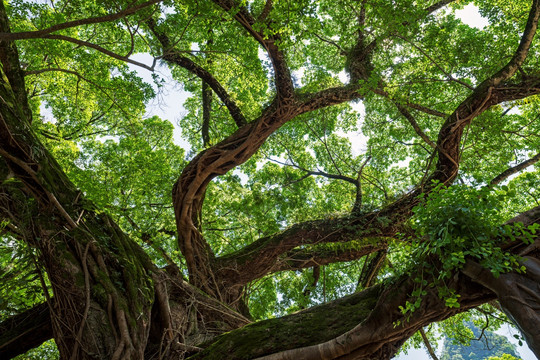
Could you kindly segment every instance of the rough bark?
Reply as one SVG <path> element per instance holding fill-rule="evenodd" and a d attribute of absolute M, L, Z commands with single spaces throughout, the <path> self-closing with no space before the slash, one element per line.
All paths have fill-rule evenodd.
<path fill-rule="evenodd" d="M 5 163 L 27 197 L 35 200 L 36 206 L 28 219 L 11 218 L 10 221 L 28 221 L 32 232 L 24 234 L 26 242 L 40 251 L 40 260 L 48 274 L 55 300 L 50 313 L 54 337 L 63 358 L 91 359 L 96 358 L 127 359 L 142 359 L 148 351 L 154 351 L 164 344 L 183 344 L 185 335 L 190 335 L 187 315 L 192 314 L 192 325 L 201 333 L 210 336 L 246 324 L 248 320 L 185 283 L 178 272 L 172 276 L 155 267 L 142 249 L 122 232 L 108 215 L 96 213 L 94 207 L 70 182 L 55 161 L 30 130 L 29 124 L 16 100 L 7 77 L 1 71 L 0 92 L 0 151 Z M 171 352 L 183 350 L 171 345 L 166 350 Z M 4 191 L 3 196 L 9 199 L 10 193 Z M 174 306 L 174 316 L 170 308 Z M 26 225 L 20 222 L 15 225 Z"/>
<path fill-rule="evenodd" d="M 6 205 L 0 214 L 27 230 L 16 234 L 38 251 L 52 285 L 55 303 L 50 306 L 50 324 L 19 321 L 22 317 L 16 317 L 1 325 L 20 323 L 4 342 L 7 350 L 17 339 L 32 347 L 29 334 L 39 333 L 35 340 L 45 338 L 50 325 L 63 358 L 88 359 L 92 358 L 133 359 L 158 356 L 173 358 L 198 351 L 197 345 L 207 348 L 193 358 L 238 358 L 293 359 L 299 357 L 333 359 L 388 359 L 417 329 L 498 297 L 503 307 L 522 329 L 529 343 L 540 343 L 538 330 L 533 326 L 538 322 L 540 270 L 538 248 L 509 247 L 512 252 L 525 254 L 526 274 L 509 274 L 496 278 L 472 262 L 448 284 L 461 295 L 459 309 L 446 308 L 433 289 L 424 299 L 420 307 L 406 320 L 399 310 L 416 285 L 405 275 L 346 298 L 282 318 L 255 323 L 212 340 L 215 335 L 243 326 L 250 321 L 234 310 L 243 310 L 240 297 L 246 284 L 272 272 L 318 266 L 330 262 L 352 260 L 386 248 L 383 240 L 373 245 L 371 239 L 395 236 L 418 202 L 417 194 L 430 189 L 429 180 L 381 210 L 363 214 L 360 209 L 342 218 L 307 222 L 258 240 L 235 253 L 217 259 L 200 231 L 200 217 L 207 186 L 216 177 L 247 161 L 276 130 L 300 114 L 362 97 L 355 81 L 368 78 L 373 68 L 369 60 L 377 42 L 366 43 L 361 30 L 356 43 L 349 51 L 350 85 L 300 95 L 295 93 L 285 55 L 276 44 L 280 34 L 267 36 L 253 27 L 256 21 L 248 9 L 231 0 L 214 0 L 215 4 L 226 11 L 235 10 L 233 17 L 267 52 L 273 64 L 276 95 L 272 103 L 249 123 L 224 88 L 207 70 L 172 49 L 167 37 L 148 23 L 163 47 L 163 60 L 183 67 L 203 80 L 226 105 L 239 130 L 197 155 L 184 169 L 173 189 L 174 206 L 180 248 L 186 259 L 191 285 L 184 281 L 177 268 L 157 269 L 142 250 L 106 215 L 97 211 L 72 184 L 30 129 L 31 118 L 15 44 L 6 40 L 0 40 L 0 153 L 10 173 L 17 181 L 17 190 L 1 188 Z M 456 178 L 459 168 L 462 133 L 472 120 L 494 105 L 540 93 L 540 78 L 511 79 L 527 56 L 540 18 L 540 0 L 534 0 L 520 44 L 509 63 L 474 89 L 450 116 L 412 104 L 406 106 L 446 118 L 436 143 L 428 139 L 404 107 L 399 109 L 409 120 L 417 134 L 438 152 L 436 169 L 427 179 L 450 184 Z M 345 242 L 349 247 L 332 254 L 325 253 L 322 244 Z M 25 211 L 9 211 L 22 193 L 31 203 Z M 526 225 L 538 221 L 538 208 L 520 217 Z M 5 12 L 0 3 L 0 31 L 10 33 Z M 381 262 L 376 260 L 364 282 L 367 287 Z M 270 0 L 258 21 L 266 21 L 272 5 Z M 38 36 L 67 40 L 65 36 L 46 33 Z M 441 1 L 426 10 L 433 11 L 450 1 Z M 69 40 L 87 46 L 84 41 Z"/>
<path fill-rule="evenodd" d="M 225 357 L 229 359 L 340 359 L 344 358 L 365 359 L 390 359 L 397 351 L 403 342 L 422 327 L 434 321 L 439 321 L 493 299 L 493 294 L 465 278 L 461 278 L 453 284 L 462 296 L 460 309 L 447 308 L 434 290 L 424 298 L 421 308 L 415 311 L 410 319 L 405 320 L 398 307 L 407 300 L 415 285 L 408 277 L 403 277 L 386 284 L 379 284 L 361 292 L 332 302 L 277 319 L 271 319 L 255 323 L 221 336 L 203 351 L 189 359 L 219 359 Z M 401 325 L 395 326 L 397 321 L 402 321 Z"/>

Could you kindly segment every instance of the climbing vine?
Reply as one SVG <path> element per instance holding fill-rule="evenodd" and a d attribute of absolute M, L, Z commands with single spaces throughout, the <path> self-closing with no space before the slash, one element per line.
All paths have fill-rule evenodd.
<path fill-rule="evenodd" d="M 495 277 L 511 271 L 524 272 L 526 267 L 520 265 L 520 257 L 504 250 L 503 244 L 518 240 L 531 244 L 540 225 L 535 224 L 526 228 L 522 223 L 502 224 L 506 215 L 501 207 L 509 197 L 514 196 L 513 191 L 506 186 L 498 188 L 483 187 L 479 188 L 463 185 L 446 186 L 437 182 L 430 193 L 420 195 L 420 203 L 415 207 L 409 224 L 413 235 L 408 236 L 406 248 L 411 254 L 407 270 L 417 285 L 406 304 L 400 308 L 404 315 L 409 315 L 417 309 L 430 288 L 436 288 L 438 295 L 448 307 L 460 307 L 458 293 L 447 285 L 458 270 L 462 269 L 468 259 L 475 261 L 492 272 Z"/>

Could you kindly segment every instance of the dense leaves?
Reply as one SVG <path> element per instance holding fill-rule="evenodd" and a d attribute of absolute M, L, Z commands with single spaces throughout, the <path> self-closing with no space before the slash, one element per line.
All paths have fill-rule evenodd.
<path fill-rule="evenodd" d="M 57 222 L 60 215 L 71 219 L 70 230 L 87 219 L 105 219 L 114 232 L 137 242 L 158 267 L 147 272 L 155 276 L 166 267 L 215 299 L 255 320 L 271 318 L 329 302 L 379 284 L 391 289 L 409 275 L 414 281 L 407 301 L 399 304 L 403 318 L 389 320 L 404 327 L 419 312 L 433 292 L 453 311 L 436 320 L 456 315 L 427 333 L 432 339 L 446 332 L 457 332 L 450 322 L 462 324 L 464 319 L 485 320 L 476 313 L 461 313 L 460 285 L 455 282 L 468 259 L 481 265 L 495 275 L 526 272 L 519 252 L 537 240 L 538 219 L 505 225 L 506 221 L 540 204 L 540 117 L 540 43 L 535 33 L 539 1 L 385 1 L 381 0 L 299 1 L 90 1 L 80 0 L 34 1 L 4 0 L 10 30 L 2 23 L 0 50 L 16 44 L 25 89 L 9 72 L 16 62 L 1 55 L 4 90 L 26 94 L 34 120 L 27 126 L 36 139 L 23 135 L 6 122 L 5 146 L 21 135 L 30 151 L 2 155 L 0 230 L 0 320 L 18 314 L 47 299 L 55 284 L 51 284 L 41 257 L 46 252 L 30 215 L 42 212 Z M 60 183 L 67 181 L 44 176 L 37 181 L 10 156 L 33 166 L 31 159 L 50 153 L 78 193 L 75 199 L 63 199 Z M 158 101 L 166 78 L 155 72 L 149 78 L 144 71 L 155 71 L 158 63 L 170 70 L 171 80 L 182 90 L 167 121 L 151 114 L 151 101 Z M 226 328 L 200 330 L 195 323 L 206 321 L 196 313 L 177 315 L 193 325 L 178 324 L 180 344 L 198 345 Z M 487 23 L 483 28 L 467 25 L 457 12 L 465 6 L 477 10 Z M 119 252 L 128 261 L 106 259 L 107 263 L 129 268 L 143 257 L 130 255 L 131 244 Z M 88 242 L 81 243 L 76 258 L 84 273 L 88 250 L 100 261 Z M 384 344 L 396 349 L 411 335 L 406 331 L 396 337 L 398 344 Z M 478 308 L 491 319 L 499 315 L 492 307 Z M 174 140 L 173 132 L 181 133 L 184 149 Z M 156 284 L 156 302 L 166 297 Z M 129 282 L 126 277 L 114 283 L 119 289 Z M 115 16 L 135 5 L 142 7 L 127 14 Z M 46 233 L 64 234 L 61 226 Z M 98 271 L 84 277 L 100 280 Z M 4 100 L 5 109 L 19 107 Z"/>

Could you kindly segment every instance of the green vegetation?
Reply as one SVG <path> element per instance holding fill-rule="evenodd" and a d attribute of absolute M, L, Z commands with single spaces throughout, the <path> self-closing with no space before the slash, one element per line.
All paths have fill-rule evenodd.
<path fill-rule="evenodd" d="M 402 348 L 425 346 L 442 338 L 477 337 L 477 329 L 485 329 L 486 339 L 505 351 L 494 331 L 512 319 L 535 354 L 540 357 L 540 301 L 533 297 L 540 283 L 540 135 L 540 0 L 58 0 L 2 0 L 0 7 L 0 357 L 87 359 L 210 359 L 391 358 Z M 444 358 L 489 355 L 476 349 L 461 354 L 448 342 Z M 460 11 L 465 8 L 480 15 L 483 24 L 469 25 Z M 165 118 L 155 115 L 159 106 L 167 110 Z"/>
<path fill-rule="evenodd" d="M 464 336 L 471 336 L 466 343 L 461 343 L 457 340 L 449 338 L 445 338 L 443 351 L 440 360 L 453 360 L 457 359 L 470 360 L 482 360 L 486 359 L 491 360 L 499 359 L 504 360 L 508 360 L 519 359 L 515 346 L 510 343 L 506 337 L 496 334 L 491 331 L 483 331 L 472 323 L 470 322 L 466 323 L 469 334 Z"/>

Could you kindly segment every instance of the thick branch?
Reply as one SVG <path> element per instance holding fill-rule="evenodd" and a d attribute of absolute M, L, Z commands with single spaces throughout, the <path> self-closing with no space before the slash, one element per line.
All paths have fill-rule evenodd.
<path fill-rule="evenodd" d="M 6 75 L 17 99 L 18 103 L 22 106 L 24 114 L 30 124 L 32 121 L 32 113 L 28 103 L 24 77 L 20 65 L 18 50 L 14 43 L 0 38 L 0 63 L 3 67 L 3 71 Z M 0 6 L 0 32 L 3 34 L 9 34 L 10 30 L 9 21 L 3 3 Z"/>
<path fill-rule="evenodd" d="M 273 65 L 275 83 L 277 91 L 277 97 L 278 101 L 283 102 L 291 101 L 294 97 L 294 88 L 289 68 L 286 62 L 285 56 L 282 50 L 280 50 L 276 44 L 280 39 L 279 34 L 267 36 L 253 28 L 256 21 L 247 8 L 239 4 L 234 0 L 213 0 L 213 2 L 224 10 L 228 12 L 234 9 L 236 10 L 234 17 L 237 22 L 246 29 L 253 38 L 260 43 L 267 52 Z M 267 2 L 267 6 L 271 6 L 271 1 L 269 5 Z"/>
<path fill-rule="evenodd" d="M 504 82 L 512 77 L 525 60 L 536 31 L 540 14 L 540 0 L 533 0 L 527 23 L 519 45 L 514 55 L 507 65 L 476 87 L 472 94 L 460 104 L 454 112 L 444 123 L 439 134 L 437 145 L 439 150 L 436 171 L 430 179 L 440 181 L 444 183 L 451 183 L 458 173 L 460 157 L 460 146 L 463 129 L 475 118 L 491 106 L 504 102 L 526 97 L 540 92 L 538 81 L 529 81 L 518 84 L 514 87 L 504 86 Z"/>
<path fill-rule="evenodd" d="M 494 298 L 492 294 L 464 278 L 458 283 L 448 284 L 461 294 L 460 309 L 446 307 L 435 290 L 430 290 L 420 307 L 412 315 L 409 321 L 405 321 L 398 307 L 405 303 L 414 288 L 413 281 L 405 277 L 388 282 L 394 284 L 383 289 L 382 285 L 376 285 L 366 290 L 323 305 L 318 306 L 277 319 L 265 320 L 223 335 L 205 350 L 190 359 L 217 359 L 225 353 L 230 360 L 246 358 L 263 360 L 332 359 L 390 359 L 397 351 L 407 338 L 411 336 L 422 327 L 469 309 Z M 400 325 L 396 326 L 396 321 L 401 321 Z M 341 358 L 342 354 L 350 356 Z"/>
<path fill-rule="evenodd" d="M 498 278 L 494 277 L 490 270 L 486 269 L 473 261 L 468 260 L 463 270 L 464 273 L 476 282 L 484 286 L 494 292 L 497 296 L 500 304 L 504 311 L 517 325 L 526 339 L 527 343 L 536 356 L 540 358 L 540 332 L 538 325 L 540 322 L 540 314 L 539 310 L 540 300 L 540 260 L 533 257 L 525 256 L 520 264 L 526 268 L 524 274 L 512 273 L 501 274 Z"/>
<path fill-rule="evenodd" d="M 319 245 L 327 243 L 351 243 L 343 247 L 358 248 L 354 251 L 337 251 L 344 256 L 349 256 L 357 258 L 381 249 L 386 245 L 374 244 L 372 238 L 392 237 L 401 227 L 401 222 L 397 221 L 379 222 L 378 218 L 382 213 L 376 212 L 357 217 L 352 216 L 334 219 L 318 220 L 297 224 L 282 232 L 268 237 L 261 238 L 240 250 L 226 256 L 216 259 L 216 263 L 220 277 L 230 284 L 246 284 L 271 272 L 285 269 L 291 264 L 282 264 L 281 262 L 288 254 L 294 258 L 294 248 L 304 245 Z M 307 259 L 309 250 L 304 252 L 299 250 L 299 264 Z M 308 266 L 314 266 L 315 262 L 308 262 Z M 318 259 L 323 261 L 323 256 Z M 316 252 L 311 254 L 318 256 Z"/>
<path fill-rule="evenodd" d="M 489 86 L 496 86 L 512 77 L 525 60 L 527 56 L 534 37 L 536 33 L 540 16 L 540 0 L 533 0 L 526 25 L 518 47 L 509 63 L 498 72 L 490 79 L 486 80 Z"/>
<path fill-rule="evenodd" d="M 334 249 L 321 247 L 316 247 L 313 249 L 294 249 L 283 255 L 279 258 L 271 272 L 290 270 L 298 270 L 313 267 L 325 265 L 338 262 L 346 262 L 359 259 L 367 255 L 387 247 L 384 243 L 378 244 L 362 244 L 362 242 L 353 242 L 355 241 L 343 245 Z"/>

